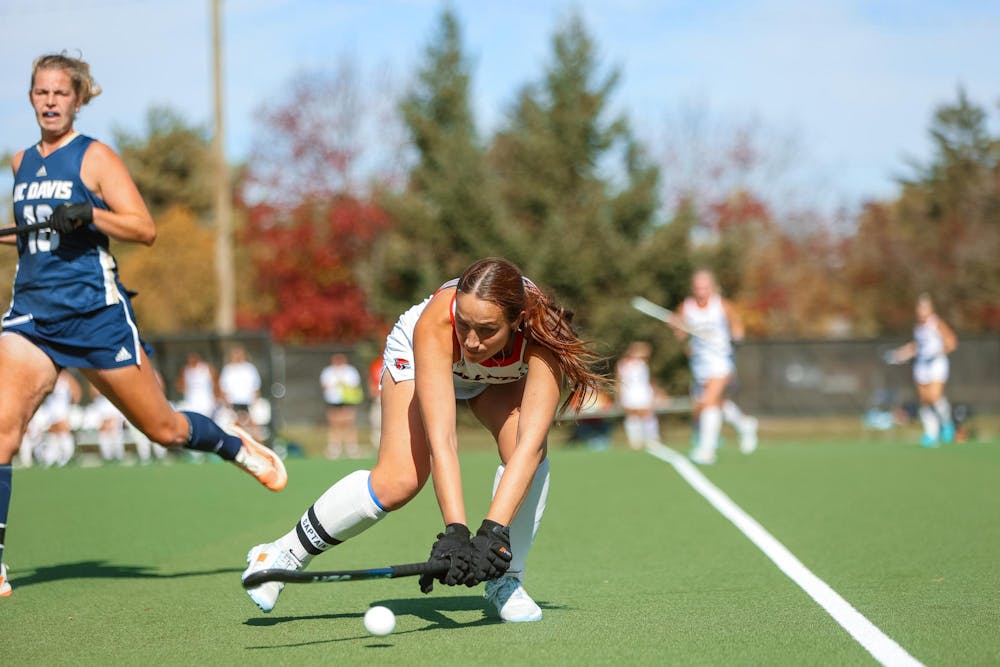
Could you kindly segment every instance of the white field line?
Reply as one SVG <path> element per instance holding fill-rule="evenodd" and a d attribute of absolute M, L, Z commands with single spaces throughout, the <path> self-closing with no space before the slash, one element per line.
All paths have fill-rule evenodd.
<path fill-rule="evenodd" d="M 685 457 L 663 445 L 652 445 L 646 450 L 653 456 L 670 464 L 689 484 L 747 537 L 783 572 L 801 588 L 881 664 L 890 667 L 902 666 L 923 667 L 921 663 L 858 611 L 827 584 L 807 568 L 789 550 L 707 478 Z"/>

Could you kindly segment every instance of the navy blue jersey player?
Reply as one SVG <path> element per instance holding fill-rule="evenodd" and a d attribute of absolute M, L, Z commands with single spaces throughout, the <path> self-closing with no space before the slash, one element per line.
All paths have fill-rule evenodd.
<path fill-rule="evenodd" d="M 115 261 L 108 249 L 110 239 L 151 245 L 157 236 L 153 220 L 121 159 L 108 146 L 74 131 L 74 120 L 81 107 L 100 92 L 85 62 L 62 54 L 41 56 L 34 62 L 29 97 L 42 135 L 39 142 L 13 156 L 15 225 L 49 222 L 50 229 L 19 234 L 16 241 L 19 260 L 11 306 L 3 316 L 0 340 L 0 596 L 11 594 L 3 558 L 3 539 L 11 493 L 11 459 L 17 451 L 27 424 L 43 399 L 52 389 L 61 368 L 77 368 L 136 426 L 151 439 L 164 445 L 214 452 L 250 473 L 275 492 L 284 488 L 288 477 L 278 456 L 243 432 L 227 433 L 208 418 L 193 412 L 177 412 L 169 405 L 144 350 L 126 289 L 120 283 Z"/>

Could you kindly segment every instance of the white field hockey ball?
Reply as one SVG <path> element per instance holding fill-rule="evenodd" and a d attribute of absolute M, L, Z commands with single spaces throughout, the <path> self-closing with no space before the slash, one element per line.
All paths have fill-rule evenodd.
<path fill-rule="evenodd" d="M 396 624 L 396 618 L 392 611 L 386 607 L 382 606 L 375 606 L 368 609 L 364 616 L 364 626 L 369 633 L 376 636 L 385 636 L 390 634 L 394 631 Z"/>

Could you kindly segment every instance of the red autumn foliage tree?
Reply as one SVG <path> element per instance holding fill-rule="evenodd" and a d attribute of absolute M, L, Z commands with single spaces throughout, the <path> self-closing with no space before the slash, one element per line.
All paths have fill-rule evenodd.
<path fill-rule="evenodd" d="M 366 296 L 355 277 L 352 267 L 367 254 L 374 240 L 387 226 L 387 217 L 377 205 L 341 193 L 325 201 L 307 200 L 293 207 L 277 206 L 263 203 L 248 207 L 246 224 L 241 235 L 254 269 L 254 288 L 259 297 L 257 302 L 240 311 L 240 326 L 267 328 L 277 340 L 307 342 L 326 341 L 353 342 L 379 332 L 382 321 L 368 312 Z"/>
<path fill-rule="evenodd" d="M 360 121 L 358 81 L 349 62 L 331 74 L 322 72 L 303 73 L 290 82 L 285 97 L 259 113 L 258 140 L 240 184 L 238 198 L 246 220 L 240 235 L 242 251 L 251 267 L 252 299 L 243 299 L 237 314 L 240 327 L 268 328 L 276 340 L 302 342 L 335 341 L 348 344 L 374 335 L 384 328 L 381 319 L 369 313 L 368 300 L 357 277 L 358 268 L 370 252 L 373 243 L 389 224 L 386 214 L 358 186 L 365 143 Z"/>

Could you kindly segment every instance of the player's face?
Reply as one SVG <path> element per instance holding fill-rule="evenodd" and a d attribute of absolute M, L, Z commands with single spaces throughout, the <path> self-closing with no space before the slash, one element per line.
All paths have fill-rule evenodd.
<path fill-rule="evenodd" d="M 915 313 L 917 321 L 922 323 L 927 321 L 933 313 L 933 309 L 930 303 L 923 301 L 919 301 L 916 306 Z"/>
<path fill-rule="evenodd" d="M 471 294 L 459 293 L 456 299 L 455 328 L 465 359 L 473 363 L 480 363 L 500 352 L 510 341 L 514 326 L 506 320 L 502 308 L 493 302 L 481 299 Z"/>
<path fill-rule="evenodd" d="M 36 114 L 36 120 L 43 133 L 57 135 L 64 134 L 72 129 L 74 119 L 79 107 L 70 76 L 67 72 L 61 69 L 41 69 L 36 72 L 30 95 L 31 102 Z"/>
<path fill-rule="evenodd" d="M 696 273 L 692 279 L 692 294 L 699 303 L 707 302 L 710 297 L 714 294 L 715 286 L 713 278 L 708 273 Z"/>

